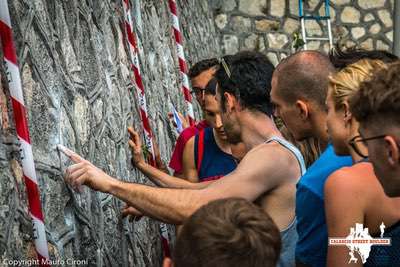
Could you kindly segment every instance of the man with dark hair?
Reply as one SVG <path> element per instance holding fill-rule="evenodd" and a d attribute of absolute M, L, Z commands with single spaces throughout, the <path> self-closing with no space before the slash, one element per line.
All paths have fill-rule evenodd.
<path fill-rule="evenodd" d="M 368 150 L 368 154 L 363 155 L 373 164 L 375 173 L 383 187 L 386 194 L 390 197 L 400 197 L 400 62 L 392 63 L 388 68 L 377 72 L 370 81 L 365 82 L 360 86 L 360 90 L 353 96 L 350 102 L 350 109 L 353 115 L 360 124 L 359 132 L 360 136 L 355 139 L 353 143 L 356 147 L 361 143 L 366 143 Z"/>
<path fill-rule="evenodd" d="M 202 110 L 204 110 L 205 100 L 205 88 L 209 82 L 212 78 L 216 70 L 216 66 L 218 65 L 218 60 L 214 58 L 210 59 L 206 59 L 198 62 L 191 67 L 189 71 L 189 77 L 191 81 L 192 87 L 192 94 L 194 94 Z M 183 130 L 179 136 L 177 140 L 173 151 L 170 160 L 169 167 L 174 170 L 174 176 L 182 176 L 183 168 L 183 155 L 186 143 L 201 130 L 208 127 L 206 120 L 202 120 L 194 126 L 189 127 Z"/>
<path fill-rule="evenodd" d="M 279 258 L 281 244 L 281 240 L 279 230 L 270 217 L 261 208 L 243 199 L 232 198 L 213 201 L 197 210 L 184 224 L 180 233 L 177 239 L 175 249 L 173 254 L 172 263 L 170 259 L 165 259 L 163 267 L 202 267 L 206 266 L 211 267 L 275 267 Z"/>
<path fill-rule="evenodd" d="M 233 172 L 210 184 L 202 183 L 191 183 L 181 180 L 189 184 L 187 188 L 194 189 L 181 189 L 159 188 L 133 183 L 127 183 L 109 176 L 70 150 L 61 148 L 76 164 L 68 167 L 65 180 L 76 189 L 83 184 L 96 190 L 112 194 L 121 199 L 144 214 L 164 221 L 179 224 L 183 222 L 200 207 L 213 200 L 234 197 L 243 198 L 258 204 L 265 212 L 269 214 L 280 230 L 283 244 L 278 266 L 294 266 L 294 245 L 297 239 L 295 213 L 294 215 L 296 183 L 305 170 L 303 157 L 297 148 L 282 138 L 271 117 L 267 112 L 272 110 L 271 104 L 268 102 L 273 66 L 264 55 L 254 52 L 241 52 L 233 56 L 222 60 L 221 65 L 216 74 L 219 85 L 216 97 L 223 110 L 222 115 L 223 124 L 229 126 L 231 133 L 226 132 L 229 142 L 242 141 L 248 151 L 237 167 Z M 223 88 L 229 84 L 228 79 L 235 85 L 234 92 L 230 92 L 230 88 Z M 262 99 L 267 103 L 262 104 Z"/>
<path fill-rule="evenodd" d="M 328 136 L 326 128 L 326 118 L 327 114 L 325 104 L 328 87 L 328 76 L 335 71 L 328 57 L 316 51 L 301 51 L 290 56 L 278 65 L 273 75 L 272 84 L 271 99 L 275 106 L 275 115 L 281 118 L 289 131 L 293 134 L 294 138 L 299 141 L 311 137 L 317 138 L 325 150 L 320 156 L 308 169 L 297 185 L 296 201 L 297 230 L 299 237 L 296 248 L 296 261 L 298 266 L 310 266 L 315 267 L 326 266 L 327 246 L 328 240 L 324 206 L 324 184 L 329 175 L 339 168 L 352 165 L 352 157 L 340 157 L 335 154 L 332 145 L 328 143 Z"/>
<path fill-rule="evenodd" d="M 222 123 L 220 110 L 218 103 L 215 98 L 217 82 L 215 78 L 212 78 L 205 88 L 204 97 L 205 101 L 204 108 L 204 117 L 210 127 L 201 130 L 186 143 L 183 155 L 182 177 L 189 182 L 205 182 L 217 180 L 233 171 L 237 165 L 236 161 L 241 158 L 240 154 L 245 153 L 245 149 L 241 146 L 236 144 L 232 145 L 228 142 L 225 130 Z M 132 160 L 135 166 L 144 174 L 155 183 L 164 187 L 175 187 L 174 179 L 169 179 L 170 175 L 160 172 L 155 172 L 151 165 L 147 164 L 143 156 L 141 140 L 137 132 L 130 128 L 128 130 L 133 137 L 134 135 L 132 147 L 133 155 Z"/>
<path fill-rule="evenodd" d="M 385 63 L 395 62 L 398 58 L 397 56 L 386 51 L 382 50 L 367 50 L 355 47 L 346 48 L 346 50 L 337 45 L 330 53 L 329 56 L 331 62 L 336 69 L 342 69 L 349 65 L 354 63 L 362 59 L 379 60 Z"/>

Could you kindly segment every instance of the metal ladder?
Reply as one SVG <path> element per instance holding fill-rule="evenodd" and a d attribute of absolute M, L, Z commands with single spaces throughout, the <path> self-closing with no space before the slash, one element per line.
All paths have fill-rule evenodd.
<path fill-rule="evenodd" d="M 329 0 L 324 0 L 325 6 L 325 14 L 324 16 L 316 15 L 305 15 L 304 8 L 304 2 L 303 0 L 299 0 L 299 17 L 301 22 L 301 26 L 302 36 L 304 43 L 304 50 L 307 50 L 307 41 L 315 41 L 313 40 L 322 41 L 329 41 L 330 49 L 334 48 L 333 47 L 333 41 L 331 25 L 330 13 L 329 6 Z M 308 37 L 306 32 L 305 21 L 306 20 L 314 20 L 318 21 L 325 20 L 327 24 L 328 33 L 328 37 Z"/>

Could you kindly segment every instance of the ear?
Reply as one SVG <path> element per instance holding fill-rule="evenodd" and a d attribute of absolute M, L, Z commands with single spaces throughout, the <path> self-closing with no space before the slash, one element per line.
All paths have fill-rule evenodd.
<path fill-rule="evenodd" d="M 225 92 L 224 95 L 225 101 L 224 106 L 225 104 L 226 111 L 230 113 L 231 112 L 237 107 L 237 101 L 235 97 L 227 92 Z"/>
<path fill-rule="evenodd" d="M 165 257 L 163 263 L 163 267 L 173 267 L 173 263 L 171 259 L 167 257 Z"/>
<path fill-rule="evenodd" d="M 400 164 L 400 153 L 399 148 L 397 144 L 395 139 L 391 136 L 386 136 L 384 139 L 385 143 L 385 147 L 387 152 L 387 159 L 389 163 L 391 166 L 395 166 L 398 164 Z"/>
<path fill-rule="evenodd" d="M 344 112 L 344 121 L 346 126 L 350 124 L 352 121 L 352 113 L 350 112 L 350 108 L 348 102 L 346 101 L 345 100 L 341 107 Z"/>
<path fill-rule="evenodd" d="M 296 108 L 296 110 L 298 114 L 302 120 L 306 120 L 309 116 L 309 109 L 307 103 L 302 100 L 297 100 L 295 104 Z"/>

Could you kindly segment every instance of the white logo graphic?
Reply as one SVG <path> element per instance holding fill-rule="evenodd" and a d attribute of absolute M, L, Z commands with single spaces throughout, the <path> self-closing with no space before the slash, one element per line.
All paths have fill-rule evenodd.
<path fill-rule="evenodd" d="M 354 256 L 356 252 L 361 258 L 363 264 L 366 262 L 369 256 L 371 249 L 372 245 L 391 246 L 391 238 L 383 238 L 385 226 L 383 222 L 380 226 L 380 238 L 373 238 L 370 236 L 368 228 L 364 228 L 362 224 L 357 223 L 355 228 L 353 227 L 350 228 L 350 234 L 345 238 L 329 238 L 329 245 L 334 246 L 347 246 L 350 250 L 349 254 L 350 258 L 348 263 L 350 264 L 352 262 L 357 263 L 358 259 Z"/>

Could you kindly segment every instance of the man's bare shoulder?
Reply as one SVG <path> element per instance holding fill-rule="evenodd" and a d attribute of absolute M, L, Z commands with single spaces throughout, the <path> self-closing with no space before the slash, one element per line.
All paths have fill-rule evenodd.
<path fill-rule="evenodd" d="M 293 153 L 283 146 L 278 143 L 274 142 L 264 143 L 257 146 L 250 150 L 242 160 L 238 168 L 244 170 L 242 169 L 256 168 L 260 172 L 260 176 L 266 176 L 270 177 L 274 176 L 279 177 L 280 180 L 286 177 L 291 177 L 296 176 L 296 180 L 300 176 L 299 171 L 299 165 L 296 158 Z"/>
<path fill-rule="evenodd" d="M 259 157 L 263 160 L 274 160 L 275 164 L 278 162 L 282 164 L 297 164 L 297 160 L 293 153 L 288 149 L 280 144 L 276 142 L 270 142 L 268 143 L 263 143 L 255 147 L 248 152 L 244 158 L 246 158 L 246 156 Z"/>

